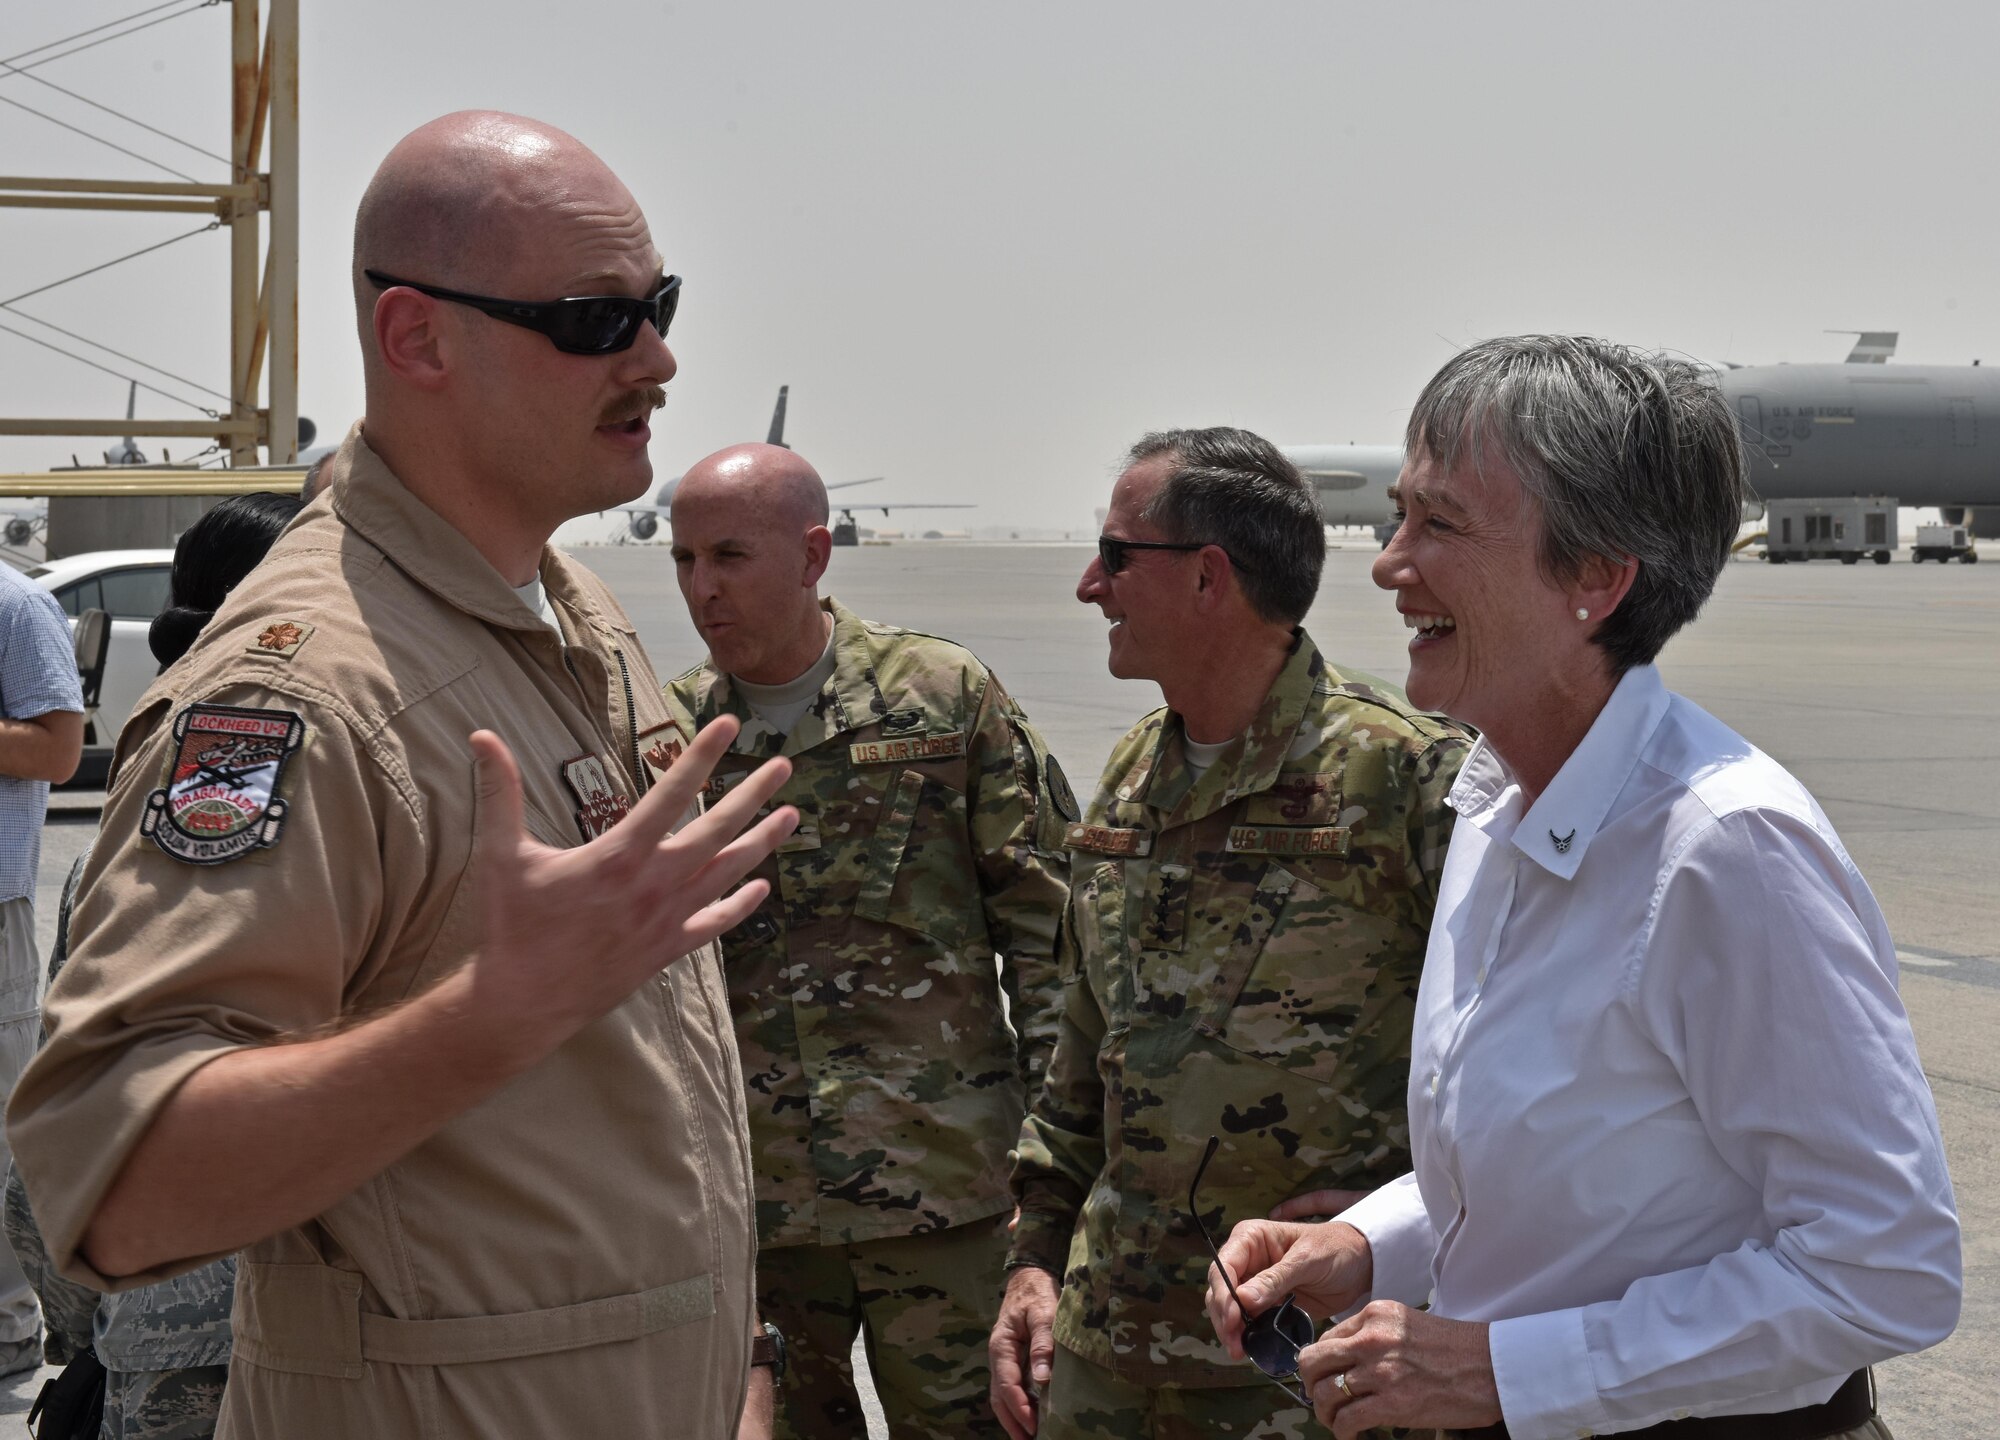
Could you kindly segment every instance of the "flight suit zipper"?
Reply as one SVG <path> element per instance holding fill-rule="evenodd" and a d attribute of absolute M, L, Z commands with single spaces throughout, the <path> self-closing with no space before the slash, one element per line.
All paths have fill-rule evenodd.
<path fill-rule="evenodd" d="M 638 743 L 636 705 L 628 663 L 622 649 L 614 647 L 613 653 L 617 661 L 624 691 L 632 767 L 633 781 L 641 798 L 650 787 Z"/>

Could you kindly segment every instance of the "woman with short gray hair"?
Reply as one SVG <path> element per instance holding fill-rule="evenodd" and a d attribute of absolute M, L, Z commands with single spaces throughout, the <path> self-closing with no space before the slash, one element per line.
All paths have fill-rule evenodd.
<path fill-rule="evenodd" d="M 1781 766 L 1664 685 L 1651 662 L 1712 592 L 1741 519 L 1741 458 L 1734 422 L 1706 372 L 1689 363 L 1580 337 L 1526 336 L 1477 344 L 1447 363 L 1417 401 L 1397 492 L 1402 525 L 1374 568 L 1413 631 L 1408 695 L 1482 731 L 1450 798 L 1459 818 L 1442 878 L 1414 1025 L 1409 1106 L 1414 1171 L 1321 1226 L 1249 1221 L 1221 1249 L 1241 1302 L 1212 1273 L 1208 1308 L 1232 1353 L 1242 1353 L 1245 1315 L 1259 1316 L 1289 1295 L 1320 1316 L 1367 1304 L 1298 1353 L 1297 1370 L 1321 1417 L 1343 1438 L 1388 1423 L 1492 1440 L 1621 1433 L 1699 1440 L 1883 1438 L 1867 1366 L 1939 1342 L 1957 1323 L 1961 1282 L 1959 1232 L 1933 1104 L 1896 989 L 1896 955 L 1880 910 L 1818 804 Z"/>

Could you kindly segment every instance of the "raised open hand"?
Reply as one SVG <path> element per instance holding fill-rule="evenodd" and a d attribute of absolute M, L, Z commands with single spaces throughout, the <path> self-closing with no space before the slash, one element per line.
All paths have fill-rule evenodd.
<path fill-rule="evenodd" d="M 755 817 L 791 774 L 784 759 L 766 762 L 702 815 L 674 831 L 739 728 L 725 716 L 705 727 L 675 764 L 617 825 L 584 845 L 563 850 L 539 843 L 524 829 L 521 775 L 508 746 L 490 730 L 471 736 L 478 773 L 479 818 L 474 870 L 483 894 L 486 934 L 473 963 L 475 1004 L 493 1024 L 514 1024 L 552 1049 L 676 960 L 748 918 L 768 893 L 767 881 L 755 880 L 729 891 L 797 826 L 797 811 L 785 806 L 757 821 Z"/>

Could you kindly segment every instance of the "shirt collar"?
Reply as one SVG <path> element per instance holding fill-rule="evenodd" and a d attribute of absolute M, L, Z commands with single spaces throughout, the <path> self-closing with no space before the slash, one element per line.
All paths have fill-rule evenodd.
<path fill-rule="evenodd" d="M 829 644 L 834 656 L 834 671 L 786 737 L 750 724 L 753 717 L 739 687 L 710 661 L 697 715 L 698 727 L 721 713 L 733 714 L 746 725 L 731 750 L 758 755 L 796 755 L 834 736 L 878 721 L 894 707 L 876 683 L 876 669 L 865 623 L 831 596 L 821 598 L 820 609 L 834 620 Z"/>
<path fill-rule="evenodd" d="M 461 611 L 495 626 L 534 633 L 547 631 L 547 626 L 467 537 L 413 494 L 368 444 L 357 421 L 333 462 L 332 505 L 342 520 L 418 583 Z M 559 552 L 545 546 L 539 571 L 550 599 L 581 611 L 601 626 L 603 617 L 581 592 Z"/>
<path fill-rule="evenodd" d="M 1671 699 L 1655 667 L 1646 664 L 1627 671 L 1583 739 L 1507 837 L 1517 850 L 1560 879 L 1573 878 L 1652 734 L 1667 711 Z M 1450 795 L 1453 807 L 1465 820 L 1504 822 L 1508 794 L 1518 799 L 1517 779 L 1483 736 L 1467 759 Z M 1498 830 L 1494 824 L 1481 824 L 1481 829 Z"/>
<path fill-rule="evenodd" d="M 1157 729 L 1150 749 L 1130 770 L 1118 792 L 1118 799 L 1138 802 L 1168 812 L 1163 824 L 1176 826 L 1198 820 L 1244 797 L 1270 788 L 1292 748 L 1314 692 L 1327 687 L 1328 667 L 1306 631 L 1299 627 L 1288 658 L 1231 759 L 1227 753 L 1194 784 L 1184 765 L 1165 762 L 1181 759 L 1182 725 L 1179 716 L 1169 711 L 1170 721 Z"/>

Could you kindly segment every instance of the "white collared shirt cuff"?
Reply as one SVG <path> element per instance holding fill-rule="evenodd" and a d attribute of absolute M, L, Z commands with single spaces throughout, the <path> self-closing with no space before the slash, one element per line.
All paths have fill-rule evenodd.
<path fill-rule="evenodd" d="M 1609 1431 L 1613 1423 L 1599 1395 L 1587 1343 L 1582 1309 L 1570 1309 L 1491 1322 L 1489 1329 L 1489 1353 L 1505 1424 L 1513 1440 L 1576 1440 Z"/>
<path fill-rule="evenodd" d="M 1397 1301 L 1414 1307 L 1429 1304 L 1437 1237 L 1413 1174 L 1407 1174 L 1362 1198 L 1334 1219 L 1354 1226 L 1369 1241 L 1373 1276 L 1370 1298 Z"/>

